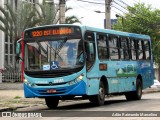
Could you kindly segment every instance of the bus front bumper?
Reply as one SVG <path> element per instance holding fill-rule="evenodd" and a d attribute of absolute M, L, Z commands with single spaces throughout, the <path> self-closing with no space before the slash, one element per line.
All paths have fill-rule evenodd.
<path fill-rule="evenodd" d="M 61 87 L 55 87 L 54 85 L 53 89 L 51 86 L 46 87 L 48 86 L 44 87 L 46 88 L 42 87 L 33 87 L 27 86 L 24 82 L 24 94 L 26 98 L 29 98 L 38 97 L 42 98 L 50 96 L 61 96 L 74 95 L 78 96 L 79 94 L 79 96 L 86 95 L 86 83 L 84 81 L 80 81 L 79 83 L 73 85 Z"/>

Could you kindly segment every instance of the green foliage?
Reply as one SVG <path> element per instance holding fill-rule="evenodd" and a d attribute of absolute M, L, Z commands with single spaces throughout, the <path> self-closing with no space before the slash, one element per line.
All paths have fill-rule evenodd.
<path fill-rule="evenodd" d="M 40 25 L 58 24 L 56 23 L 58 23 L 60 19 L 59 12 L 59 6 L 57 6 L 53 3 L 54 4 L 49 4 L 44 2 L 45 0 L 43 1 L 43 5 L 39 4 L 38 5 L 40 9 L 38 11 L 37 9 L 37 14 L 41 20 Z M 72 16 L 68 16 L 65 18 L 65 22 L 66 24 L 81 23 L 79 19 L 75 16 L 74 15 Z M 72 8 L 68 7 L 66 7 L 65 12 L 69 12 L 67 11 L 72 10 Z"/>
<path fill-rule="evenodd" d="M 40 9 L 38 10 L 37 8 L 36 10 L 38 17 L 41 21 L 39 24 L 39 25 L 43 25 L 56 24 L 58 22 L 59 18 L 58 10 L 59 12 L 58 6 L 57 6 L 54 4 L 50 4 L 44 3 L 43 5 L 39 4 L 36 5 L 38 5 Z"/>
<path fill-rule="evenodd" d="M 75 16 L 68 16 L 70 17 L 66 17 L 66 24 L 81 23 L 81 21 Z"/>
<path fill-rule="evenodd" d="M 18 96 L 15 96 L 14 99 L 20 99 L 22 97 Z"/>
<path fill-rule="evenodd" d="M 5 9 L 0 6 L 0 12 L 4 15 L 0 16 L 0 20 L 2 23 L 2 25 L 0 25 L 0 30 L 1 30 L 7 34 L 13 41 L 21 36 L 21 32 L 25 29 L 31 27 L 32 27 L 39 23 L 40 21 L 36 15 L 34 6 L 30 4 L 24 3 L 22 2 L 18 7 L 17 9 L 13 9 L 12 5 L 8 4 L 4 5 L 6 6 L 6 9 Z"/>
<path fill-rule="evenodd" d="M 137 4 L 136 4 L 132 7 L 128 7 L 128 10 L 129 12 L 123 16 L 119 17 L 118 20 L 117 24 L 114 24 L 113 27 L 114 29 L 122 31 L 136 33 L 141 34 L 145 34 L 151 36 L 152 42 L 152 46 L 153 56 L 156 63 L 160 63 L 160 44 L 159 42 L 160 38 L 160 34 L 157 33 L 160 31 L 160 10 L 158 9 L 151 9 L 153 8 L 149 5 L 147 6 L 143 3 L 139 3 Z M 122 24 L 122 20 L 123 18 L 123 22 Z"/>

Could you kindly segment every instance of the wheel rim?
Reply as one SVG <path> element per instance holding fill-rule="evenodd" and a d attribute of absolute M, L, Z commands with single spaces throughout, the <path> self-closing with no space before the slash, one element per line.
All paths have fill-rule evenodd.
<path fill-rule="evenodd" d="M 103 100 L 104 98 L 104 88 L 101 86 L 99 90 L 100 99 Z"/>

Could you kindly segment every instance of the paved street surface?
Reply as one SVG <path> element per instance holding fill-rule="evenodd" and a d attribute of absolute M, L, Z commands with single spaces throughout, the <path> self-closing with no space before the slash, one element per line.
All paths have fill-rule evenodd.
<path fill-rule="evenodd" d="M 160 89 L 150 88 L 147 89 L 143 91 L 143 95 L 142 100 L 138 101 L 126 101 L 125 97 L 124 96 L 108 97 L 107 96 L 105 104 L 106 105 L 97 107 L 92 104 L 87 100 L 83 100 L 69 101 L 70 100 L 64 101 L 60 101 L 59 105 L 57 110 L 49 110 L 45 104 L 44 99 L 34 98 L 24 98 L 23 90 L 23 86 L 24 85 L 20 84 L 12 90 L 8 89 L 11 87 L 0 84 L 3 86 L 3 89 L 0 89 L 0 112 L 4 112 L 13 111 L 18 112 L 16 111 L 23 112 L 41 112 L 46 114 L 46 113 L 51 116 L 55 115 L 54 119 L 59 120 L 67 119 L 72 120 L 77 119 L 75 120 L 84 119 L 82 120 L 86 119 L 88 120 L 93 119 L 100 120 L 98 119 L 106 120 L 106 117 L 108 113 L 109 115 L 113 114 L 109 112 L 132 111 L 160 111 Z M 115 117 L 108 117 L 107 120 L 113 119 L 114 120 L 125 120 L 137 120 L 137 118 L 138 117 L 117 117 L 113 116 Z M 141 120 L 148 120 L 153 119 L 151 120 L 156 120 L 160 119 L 160 117 L 143 117 L 145 118 L 139 117 L 138 119 Z M 42 119 L 47 119 L 49 120 L 54 118 L 50 117 L 48 118 L 37 118 L 37 120 Z M 109 111 L 107 114 L 101 111 Z M 13 120 L 17 120 L 17 118 L 12 118 Z M 85 118 L 85 116 L 90 116 L 90 117 Z M 91 116 L 95 116 L 97 117 L 92 118 Z M 101 116 L 100 119 L 98 116 Z M 118 113 L 116 114 L 120 114 L 122 113 Z M 10 118 L 6 118 L 4 119 L 8 119 Z"/>
<path fill-rule="evenodd" d="M 17 112 L 24 113 L 22 112 L 27 113 L 27 112 L 32 113 L 40 113 L 42 117 L 35 118 L 33 119 L 42 120 L 64 120 L 83 120 L 95 120 L 122 120 L 160 120 L 160 112 L 156 112 L 156 111 L 160 111 L 160 101 L 159 103 L 160 96 L 160 92 L 155 92 L 153 93 L 143 94 L 142 100 L 136 101 L 126 101 L 125 97 L 123 96 L 118 96 L 114 97 L 106 98 L 105 105 L 101 106 L 98 107 L 91 104 L 88 100 L 78 101 L 71 101 L 61 102 L 57 110 L 51 110 L 47 108 L 44 104 L 40 104 L 36 106 L 30 106 L 22 108 L 18 108 L 14 111 L 11 112 L 15 113 Z M 146 111 L 148 112 L 146 113 L 153 116 L 149 117 L 151 116 L 143 117 L 124 117 L 120 116 L 123 114 L 128 115 L 139 115 L 146 114 L 145 110 Z M 12 120 L 21 120 L 24 118 L 12 118 Z M 3 117 L 4 120 L 11 120 L 11 118 L 5 118 Z M 26 120 L 30 120 L 32 118 L 25 118 Z M 159 117 L 152 117 L 157 115 L 159 116 Z M 136 111 L 140 111 L 141 112 L 136 112 Z M 51 117 L 46 117 L 46 116 L 50 116 Z M 109 115 L 110 117 L 106 116 Z"/>

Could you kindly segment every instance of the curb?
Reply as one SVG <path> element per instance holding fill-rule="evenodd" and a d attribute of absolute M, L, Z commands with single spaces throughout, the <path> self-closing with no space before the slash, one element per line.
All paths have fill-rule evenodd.
<path fill-rule="evenodd" d="M 13 111 L 19 108 L 23 108 L 28 107 L 30 106 L 21 106 L 17 107 L 8 107 L 0 108 L 0 112 L 9 111 Z"/>
<path fill-rule="evenodd" d="M 18 109 L 17 108 L 5 107 L 4 108 L 0 108 L 0 112 L 11 111 Z"/>
<path fill-rule="evenodd" d="M 160 89 L 150 88 L 146 88 L 148 89 L 145 89 L 141 92 L 144 94 L 157 92 L 160 92 Z"/>

